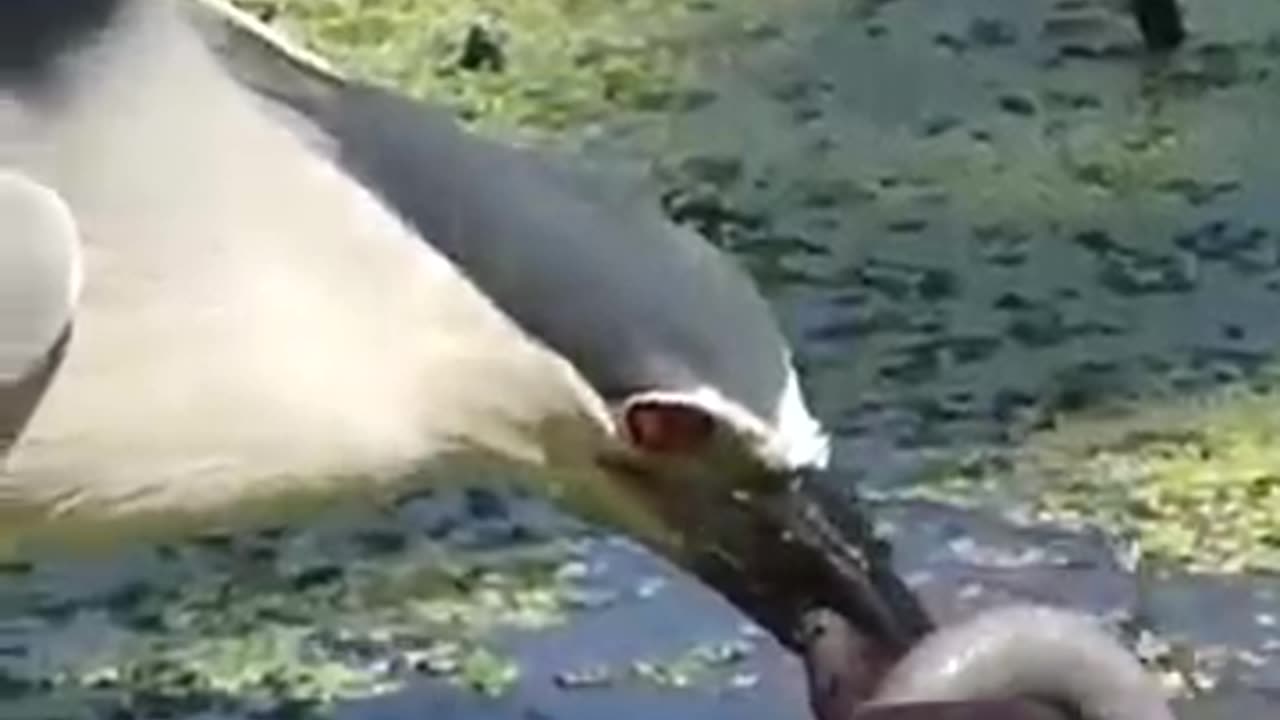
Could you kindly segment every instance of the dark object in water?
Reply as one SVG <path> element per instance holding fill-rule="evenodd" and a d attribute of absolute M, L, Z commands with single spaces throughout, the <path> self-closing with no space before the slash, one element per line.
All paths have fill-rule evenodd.
<path fill-rule="evenodd" d="M 896 704 L 870 704 L 893 665 L 893 659 L 881 647 L 832 612 L 821 610 L 810 614 L 806 619 L 808 642 L 803 654 L 808 684 L 810 706 L 816 720 L 1074 720 L 1059 709 L 1034 700 L 1019 698 L 998 698 L 949 702 L 916 702 Z"/>
<path fill-rule="evenodd" d="M 920 642 L 903 658 L 895 661 L 873 640 L 832 612 L 811 613 L 804 658 L 808 675 L 811 707 L 818 720 L 951 720 L 986 718 L 993 720 L 1174 720 L 1161 689 L 1129 652 L 1085 615 L 1047 607 L 1015 605 L 991 609 L 960 623 L 943 627 Z"/>
<path fill-rule="evenodd" d="M 1131 0 L 1134 16 L 1148 49 L 1159 52 L 1170 51 L 1177 48 L 1187 37 L 1181 9 L 1177 0 Z"/>
<path fill-rule="evenodd" d="M 482 25 L 475 24 L 468 29 L 457 64 L 459 68 L 469 71 L 478 71 L 483 70 L 499 74 L 506 68 L 506 52 L 494 31 Z"/>
<path fill-rule="evenodd" d="M 835 613 L 826 609 L 819 609 L 805 616 L 803 659 L 805 664 L 810 706 L 817 720 L 844 720 L 852 717 L 859 707 L 873 698 L 877 689 L 894 662 L 875 641 L 850 626 Z"/>

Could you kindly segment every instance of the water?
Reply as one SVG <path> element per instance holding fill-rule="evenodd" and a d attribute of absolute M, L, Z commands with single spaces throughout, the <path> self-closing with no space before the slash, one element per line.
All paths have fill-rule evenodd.
<path fill-rule="evenodd" d="M 1280 290 L 1280 229 L 1271 203 L 1280 168 L 1270 127 L 1280 112 L 1280 5 L 1184 0 L 1194 37 L 1171 62 L 1144 57 L 1128 18 L 1102 2 L 816 0 L 773 5 L 750 27 L 726 30 L 713 3 L 704 3 L 708 31 L 694 83 L 698 100 L 681 113 L 629 117 L 596 129 L 583 144 L 598 157 L 663 158 L 658 176 L 680 210 L 747 263 L 772 298 L 799 352 L 816 410 L 838 431 L 837 462 L 858 469 L 897 541 L 899 564 L 941 618 L 1013 598 L 1066 603 L 1117 619 L 1182 682 L 1217 687 L 1184 711 L 1189 718 L 1269 716 L 1280 691 L 1280 581 L 1258 569 L 1274 559 L 1275 544 L 1210 514 L 1205 534 L 1179 540 L 1172 521 L 1133 524 L 1105 483 L 1146 483 L 1154 436 L 1266 424 L 1267 406 L 1252 400 L 1243 421 L 1234 393 L 1270 393 L 1280 325 L 1271 321 Z M 1 587 L 0 715 L 6 718 L 193 717 L 488 718 L 805 718 L 797 664 L 719 600 L 628 543 L 592 535 L 539 504 L 450 497 L 417 501 L 388 515 L 254 538 L 139 551 L 110 563 L 12 568 Z M 1267 458 L 1265 434 L 1252 445 L 1199 438 L 1206 458 Z M 1173 553 L 1190 543 L 1202 556 L 1134 571 L 1131 549 Z M 1069 522 L 1081 505 L 1113 520 L 1110 536 Z M 425 573 L 448 545 L 450 573 Z M 494 699 L 456 684 L 511 689 Z M 405 608 L 404 596 L 447 598 Z M 514 679 L 502 658 L 510 654 L 522 671 Z M 1247 480 L 1257 468 L 1221 467 Z M 504 568 L 494 580 L 473 565 Z M 330 710 L 309 701 L 338 695 Z M 67 682 L 92 671 L 97 683 Z"/>

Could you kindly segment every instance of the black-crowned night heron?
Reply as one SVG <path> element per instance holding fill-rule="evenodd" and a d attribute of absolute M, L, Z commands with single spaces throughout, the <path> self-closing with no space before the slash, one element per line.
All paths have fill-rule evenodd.
<path fill-rule="evenodd" d="M 288 90 L 254 66 L 237 82 L 193 27 L 217 28 L 227 8 L 152 0 L 8 0 L 0 5 L 0 471 L 0 542 L 13 545 L 50 540 L 83 543 L 279 517 L 343 499 L 378 498 L 424 484 L 488 476 L 521 477 L 573 510 L 638 537 L 760 615 L 779 633 L 807 605 L 826 605 L 870 623 L 897 652 L 927 628 L 886 610 L 862 581 L 878 571 L 852 556 L 827 514 L 791 493 L 798 477 L 827 465 L 827 437 L 805 405 L 786 344 L 750 280 L 710 246 L 639 205 L 589 187 L 531 155 L 473 138 L 422 106 L 384 91 L 321 79 Z"/>
<path fill-rule="evenodd" d="M 426 129 L 417 165 L 396 163 L 397 144 L 414 151 L 416 116 L 389 94 L 335 106 L 351 131 L 305 133 L 233 79 L 193 28 L 188 5 L 148 0 L 13 0 L 0 4 L 0 161 L 7 170 L 0 277 L 6 305 L 0 332 L 6 451 L 0 471 L 0 543 L 23 546 L 48 540 L 84 544 L 271 518 L 346 499 L 379 498 L 413 486 L 495 475 L 525 479 L 572 510 L 630 533 L 720 587 L 732 600 L 776 613 L 776 631 L 795 607 L 776 606 L 782 595 L 855 611 L 860 591 L 841 584 L 850 569 L 837 538 L 789 493 L 797 476 L 827 462 L 827 436 L 805 407 L 785 342 L 748 278 L 711 247 L 647 210 L 601 196 L 602 211 L 559 171 L 512 151 L 470 140 L 445 122 Z M 424 238 L 422 228 L 456 228 Z"/>

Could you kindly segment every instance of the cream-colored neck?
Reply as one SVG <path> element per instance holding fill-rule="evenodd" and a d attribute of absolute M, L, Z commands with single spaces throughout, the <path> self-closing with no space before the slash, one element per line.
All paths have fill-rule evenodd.
<path fill-rule="evenodd" d="M 0 477 L 0 531 L 58 517 L 128 516 L 139 512 L 172 517 L 221 511 L 255 499 L 281 503 L 298 494 L 355 494 L 441 458 L 475 451 L 539 463 L 586 464 L 609 432 L 604 405 L 568 365 L 521 332 L 450 265 L 347 178 L 265 117 L 221 71 L 168 2 L 134 1 L 97 46 L 68 59 L 68 84 L 55 99 L 33 107 L 0 98 L 0 164 L 13 164 L 56 189 L 71 206 L 85 238 L 85 285 L 67 357 Z"/>

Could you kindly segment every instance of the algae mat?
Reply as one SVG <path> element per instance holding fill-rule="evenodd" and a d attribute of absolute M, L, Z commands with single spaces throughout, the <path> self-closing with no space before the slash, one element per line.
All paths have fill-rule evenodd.
<path fill-rule="evenodd" d="M 1194 36 L 1167 61 L 1144 56 L 1128 18 L 1108 2 L 999 0 L 755 1 L 590 0 L 246 1 L 347 67 L 451 105 L 486 132 L 530 137 L 648 168 L 667 209 L 737 255 L 768 290 L 798 347 L 814 404 L 839 435 L 837 458 L 884 496 L 881 514 L 896 534 L 903 568 L 942 616 L 1010 597 L 1060 601 L 1115 618 L 1176 687 L 1233 695 L 1188 706 L 1186 717 L 1268 717 L 1261 705 L 1280 688 L 1280 588 L 1276 581 L 1280 492 L 1273 354 L 1280 341 L 1272 310 L 1280 292 L 1280 232 L 1269 201 L 1280 167 L 1269 129 L 1279 110 L 1280 5 L 1184 0 Z M 321 527 L 141 550 L 108 566 L 46 564 L 8 569 L 0 596 L 0 715 L 7 718 L 113 717 L 588 718 L 606 713 L 672 717 L 805 717 L 796 665 L 728 609 L 634 547 L 590 535 L 539 505 L 469 495 L 415 500 L 389 514 Z"/>

